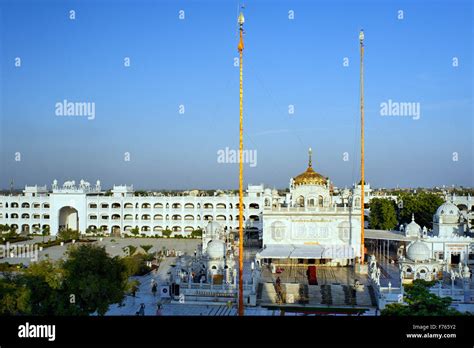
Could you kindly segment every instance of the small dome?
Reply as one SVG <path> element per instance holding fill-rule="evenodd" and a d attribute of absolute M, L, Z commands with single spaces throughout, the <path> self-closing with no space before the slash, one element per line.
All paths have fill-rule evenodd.
<path fill-rule="evenodd" d="M 414 218 L 414 214 L 412 214 L 412 221 L 408 224 L 406 228 L 405 235 L 409 237 L 416 236 L 414 237 L 419 237 L 421 232 L 421 226 L 416 223 Z"/>
<path fill-rule="evenodd" d="M 413 261 L 425 261 L 430 259 L 431 257 L 431 253 L 429 248 L 427 244 L 419 240 L 412 243 L 408 246 L 407 253 L 407 258 Z"/>
<path fill-rule="evenodd" d="M 217 237 L 223 232 L 222 227 L 218 222 L 212 221 L 208 223 L 208 224 L 205 228 L 205 230 L 206 236 L 210 238 Z"/>
<path fill-rule="evenodd" d="M 214 259 L 220 259 L 225 257 L 226 248 L 225 247 L 225 243 L 222 241 L 218 240 L 214 240 L 210 242 L 209 242 L 207 246 L 207 254 L 209 258 Z"/>
<path fill-rule="evenodd" d="M 458 207 L 451 202 L 446 202 L 443 204 L 437 209 L 436 214 L 438 216 L 453 216 L 457 217 L 459 215 L 459 211 Z"/>
<path fill-rule="evenodd" d="M 459 210 L 457 206 L 451 202 L 448 201 L 441 205 L 437 210 L 435 214 L 434 219 L 435 222 L 446 223 L 457 223 L 459 219 L 459 214 L 460 214 Z"/>

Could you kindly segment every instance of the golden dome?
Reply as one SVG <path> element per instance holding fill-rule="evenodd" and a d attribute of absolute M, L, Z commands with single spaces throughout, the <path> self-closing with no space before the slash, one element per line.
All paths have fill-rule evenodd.
<path fill-rule="evenodd" d="M 302 185 L 320 185 L 325 186 L 327 183 L 327 178 L 326 178 L 320 174 L 314 171 L 312 167 L 312 157 L 311 159 L 312 151 L 310 147 L 309 152 L 309 161 L 307 170 L 303 173 L 299 175 L 294 178 L 294 182 L 295 186 Z"/>

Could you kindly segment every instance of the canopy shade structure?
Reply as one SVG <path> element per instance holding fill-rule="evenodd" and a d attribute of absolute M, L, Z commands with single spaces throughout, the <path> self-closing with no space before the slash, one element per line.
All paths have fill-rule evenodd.
<path fill-rule="evenodd" d="M 296 246 L 295 244 L 293 252 L 290 254 L 290 258 L 307 259 L 351 259 L 355 257 L 354 249 L 350 246 L 344 245 L 300 245 Z"/>
<path fill-rule="evenodd" d="M 345 245 L 294 245 L 290 244 L 286 245 L 276 245 L 268 245 L 261 251 L 256 254 L 257 258 L 289 259 L 351 259 L 355 257 L 355 255 L 353 247 Z"/>
<path fill-rule="evenodd" d="M 289 258 L 291 253 L 294 249 L 292 245 L 267 245 L 263 250 L 256 254 L 257 258 L 271 258 L 284 259 Z"/>

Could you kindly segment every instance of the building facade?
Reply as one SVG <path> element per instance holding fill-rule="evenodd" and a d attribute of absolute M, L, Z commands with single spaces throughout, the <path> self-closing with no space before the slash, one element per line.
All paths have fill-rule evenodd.
<path fill-rule="evenodd" d="M 18 232 L 40 232 L 45 228 L 49 228 L 52 236 L 65 227 L 82 232 L 100 231 L 106 234 L 129 233 L 134 228 L 138 228 L 140 234 L 147 236 L 160 235 L 163 230 L 170 230 L 176 235 L 187 236 L 197 229 L 203 229 L 209 221 L 217 221 L 226 229 L 238 229 L 239 200 L 238 195 L 223 194 L 214 196 L 193 195 L 171 196 L 160 195 L 148 196 L 136 196 L 132 186 L 114 186 L 110 193 L 102 190 L 100 180 L 94 185 L 81 180 L 78 186 L 74 181 L 67 181 L 60 187 L 55 179 L 50 190 L 45 186 L 26 186 L 22 195 L 0 195 L 0 224 L 16 228 Z M 248 185 L 244 199 L 244 220 L 246 227 L 262 230 L 263 203 L 272 204 L 275 193 L 261 185 Z"/>
<path fill-rule="evenodd" d="M 290 180 L 290 192 L 287 196 L 285 204 L 274 206 L 264 206 L 263 215 L 263 249 L 257 254 L 257 258 L 268 264 L 289 264 L 347 265 L 353 263 L 357 257 L 361 257 L 361 221 L 360 190 L 352 190 L 344 202 L 340 196 L 335 195 L 333 185 L 329 179 L 314 171 L 312 167 L 311 150 L 310 148 L 308 167 L 305 172 Z"/>

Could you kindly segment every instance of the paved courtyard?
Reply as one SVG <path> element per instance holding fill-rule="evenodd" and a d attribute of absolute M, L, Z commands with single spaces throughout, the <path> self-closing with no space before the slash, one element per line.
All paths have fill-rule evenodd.
<path fill-rule="evenodd" d="M 152 247 L 149 251 L 150 253 L 164 249 L 180 251 L 185 254 L 192 255 L 197 247 L 200 242 L 201 244 L 201 239 L 178 239 L 172 238 L 168 239 L 162 238 L 128 238 L 106 237 L 101 240 L 97 238 L 97 241 L 92 244 L 105 247 L 107 252 L 112 256 L 125 256 L 126 254 L 123 248 L 131 245 L 137 247 L 141 245 L 152 245 Z M 40 261 L 48 258 L 51 260 L 57 260 L 65 258 L 67 250 L 73 243 L 68 243 L 62 246 L 59 245 L 46 248 L 40 251 L 36 249 L 39 262 Z M 30 255 L 27 257 L 9 257 L 1 258 L 0 262 L 8 262 L 12 264 L 19 263 L 28 264 L 32 261 Z M 31 244 L 42 242 L 43 237 L 34 237 L 32 240 L 10 244 L 11 246 L 20 245 L 33 245 Z"/>

